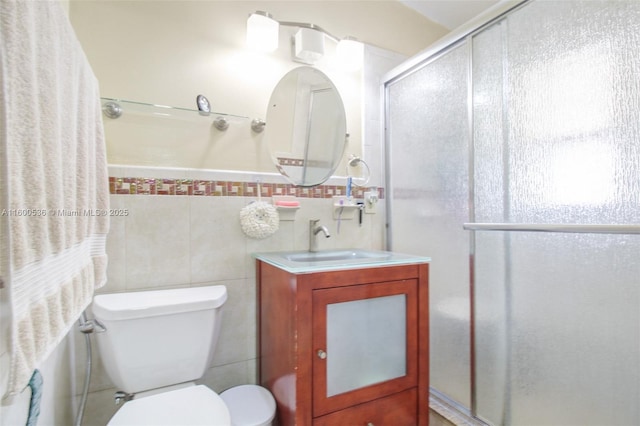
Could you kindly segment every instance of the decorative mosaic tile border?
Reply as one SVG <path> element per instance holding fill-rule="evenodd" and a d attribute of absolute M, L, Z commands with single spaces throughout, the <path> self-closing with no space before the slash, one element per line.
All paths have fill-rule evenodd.
<path fill-rule="evenodd" d="M 174 195 L 227 197 L 240 196 L 254 197 L 258 195 L 258 184 L 254 182 L 184 179 L 113 177 L 112 177 L 109 177 L 109 184 L 110 194 L 127 195 Z M 338 185 L 321 185 L 309 188 L 296 186 L 291 184 L 271 183 L 260 183 L 262 197 L 282 196 L 286 195 L 301 198 L 330 198 L 334 196 L 341 196 L 346 194 L 346 187 Z M 353 187 L 352 194 L 354 198 L 363 198 L 368 188 Z M 384 198 L 384 188 L 378 188 L 379 198 Z"/>

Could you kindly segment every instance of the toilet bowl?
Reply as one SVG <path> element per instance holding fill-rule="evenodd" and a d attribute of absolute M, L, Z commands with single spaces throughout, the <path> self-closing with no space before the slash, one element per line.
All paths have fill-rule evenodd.
<path fill-rule="evenodd" d="M 95 334 L 106 373 L 121 391 L 134 397 L 125 403 L 107 423 L 112 426 L 139 425 L 155 425 L 269 426 L 275 416 L 275 402 L 268 390 L 255 385 L 243 385 L 232 388 L 219 395 L 204 385 L 196 385 L 195 381 L 201 378 L 210 365 L 219 334 L 221 309 L 227 298 L 226 286 L 214 286 L 96 295 L 93 302 L 93 314 L 106 331 Z"/>
<path fill-rule="evenodd" d="M 202 385 L 188 387 L 161 393 L 150 396 L 132 400 L 125 403 L 109 421 L 108 426 L 122 426 L 145 425 L 161 426 L 194 425 L 215 425 L 226 426 L 232 424 L 229 410 L 222 398 L 210 389 Z"/>
<path fill-rule="evenodd" d="M 262 387 L 254 385 L 240 385 L 224 391 L 220 395 L 230 413 L 232 426 L 270 426 L 274 420 L 276 409 L 276 403 L 274 398 L 268 390 Z M 247 401 L 251 401 L 251 406 L 247 407 Z"/>

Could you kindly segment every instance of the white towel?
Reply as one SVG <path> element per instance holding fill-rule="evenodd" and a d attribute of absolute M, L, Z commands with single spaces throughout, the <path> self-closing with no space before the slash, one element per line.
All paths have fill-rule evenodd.
<path fill-rule="evenodd" d="M 58 1 L 0 0 L 0 249 L 0 276 L 4 285 L 2 334 L 10 333 L 10 368 L 5 396 L 16 394 L 26 387 L 34 370 L 58 345 L 90 301 L 95 290 L 106 282 L 105 240 L 109 225 L 108 208 L 108 177 L 98 84 L 65 13 Z"/>

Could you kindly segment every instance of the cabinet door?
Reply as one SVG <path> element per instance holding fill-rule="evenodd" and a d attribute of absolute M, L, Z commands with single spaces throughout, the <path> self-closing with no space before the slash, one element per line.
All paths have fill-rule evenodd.
<path fill-rule="evenodd" d="M 417 386 L 417 370 L 418 332 L 417 279 L 313 290 L 313 412 L 315 417 Z"/>

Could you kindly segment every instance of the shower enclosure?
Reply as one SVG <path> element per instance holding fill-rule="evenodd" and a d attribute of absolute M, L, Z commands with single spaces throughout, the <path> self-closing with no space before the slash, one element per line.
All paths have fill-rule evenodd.
<path fill-rule="evenodd" d="M 385 81 L 389 249 L 431 256 L 431 395 L 493 425 L 640 425 L 640 1 L 531 1 L 497 8 L 484 22 L 463 30 L 392 72 Z"/>

